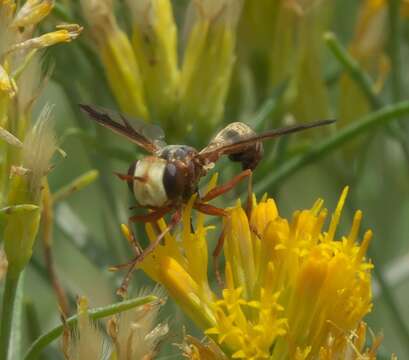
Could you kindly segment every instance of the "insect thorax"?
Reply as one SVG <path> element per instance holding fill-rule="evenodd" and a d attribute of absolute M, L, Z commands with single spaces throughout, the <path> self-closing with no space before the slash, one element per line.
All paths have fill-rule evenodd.
<path fill-rule="evenodd" d="M 195 148 L 185 145 L 170 145 L 163 148 L 159 155 L 159 156 L 167 161 L 167 164 L 164 172 L 163 183 L 169 200 L 175 202 L 183 202 L 189 199 L 197 190 L 199 178 L 202 176 L 203 168 L 194 160 L 198 152 Z"/>
<path fill-rule="evenodd" d="M 158 155 L 162 158 L 170 161 L 177 160 L 185 162 L 189 161 L 199 152 L 194 148 L 193 147 L 186 145 L 168 145 L 163 148 Z"/>

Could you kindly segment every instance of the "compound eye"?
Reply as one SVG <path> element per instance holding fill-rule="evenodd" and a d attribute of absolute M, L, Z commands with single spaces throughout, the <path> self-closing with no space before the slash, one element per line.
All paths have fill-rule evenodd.
<path fill-rule="evenodd" d="M 138 160 L 131 164 L 128 170 L 128 176 L 134 176 L 135 172 L 135 169 L 138 162 Z M 127 181 L 129 189 L 132 193 L 134 192 L 133 187 L 134 189 L 134 182 L 135 181 L 129 180 Z"/>
<path fill-rule="evenodd" d="M 185 192 L 187 178 L 185 173 L 185 169 L 180 163 L 176 162 L 170 162 L 166 164 L 165 170 L 163 176 L 163 183 L 168 199 L 172 200 L 182 198 Z"/>

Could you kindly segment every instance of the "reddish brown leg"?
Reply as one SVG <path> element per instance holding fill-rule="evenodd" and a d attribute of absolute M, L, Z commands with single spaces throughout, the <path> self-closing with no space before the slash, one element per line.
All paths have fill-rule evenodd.
<path fill-rule="evenodd" d="M 153 211 L 157 211 L 157 210 L 161 209 L 161 207 L 157 207 L 141 205 L 137 203 L 138 204 L 133 205 L 129 207 L 129 210 L 142 209 L 148 209 Z"/>
<path fill-rule="evenodd" d="M 110 270 L 115 271 L 120 269 L 129 267 L 133 267 L 139 257 L 143 254 L 143 250 L 141 246 L 134 235 L 131 226 L 131 222 L 140 222 L 145 223 L 154 222 L 158 220 L 167 214 L 172 208 L 168 206 L 169 207 L 159 208 L 157 210 L 147 214 L 133 216 L 128 219 L 128 227 L 131 233 L 131 240 L 130 242 L 134 250 L 135 257 L 126 263 L 116 265 L 111 267 Z M 130 278 L 131 273 L 128 277 Z"/>
<path fill-rule="evenodd" d="M 228 182 L 220 186 L 216 187 L 207 193 L 204 197 L 200 199 L 203 203 L 211 200 L 229 191 L 237 185 L 241 181 L 246 178 L 248 178 L 248 189 L 246 211 L 246 213 L 249 219 L 251 214 L 252 208 L 252 171 L 249 169 L 243 171 Z M 219 238 L 215 249 L 213 252 L 213 260 L 216 278 L 218 284 L 222 289 L 223 283 L 218 264 L 218 258 L 220 255 L 224 244 L 225 232 L 223 227 L 222 233 L 221 233 Z M 211 209 L 204 209 L 208 211 L 202 211 L 202 208 L 197 207 L 198 210 L 211 215 L 227 216 L 227 212 L 222 209 L 217 209 L 217 214 L 212 205 Z M 202 206 L 204 205 L 209 206 L 208 204 L 199 204 Z"/>
<path fill-rule="evenodd" d="M 147 182 L 147 179 L 143 177 L 139 177 L 131 175 L 114 172 L 114 174 L 120 178 L 121 180 L 126 181 L 130 181 L 137 180 L 141 182 Z"/>
<path fill-rule="evenodd" d="M 219 208 L 209 204 L 200 202 L 198 202 L 193 205 L 193 206 L 195 209 L 207 215 L 225 217 L 223 216 L 228 216 L 228 212 L 223 209 Z"/>
<path fill-rule="evenodd" d="M 229 191 L 235 187 L 238 183 L 247 177 L 251 179 L 252 171 L 249 169 L 243 171 L 226 183 L 222 185 L 218 186 L 214 188 L 210 191 L 203 197 L 200 200 L 203 202 L 207 202 Z"/>
<path fill-rule="evenodd" d="M 246 212 L 249 222 L 250 220 L 252 210 L 253 202 L 253 191 L 252 180 L 253 174 L 251 170 L 250 169 L 250 174 L 248 180 L 247 197 Z"/>
<path fill-rule="evenodd" d="M 161 232 L 154 242 L 151 243 L 148 247 L 144 249 L 142 253 L 138 256 L 130 263 L 130 267 L 120 287 L 117 291 L 117 294 L 123 297 L 126 295 L 130 280 L 134 271 L 135 271 L 138 265 L 149 255 L 153 252 L 160 243 L 167 233 L 171 231 L 180 221 L 182 217 L 181 215 L 181 211 L 178 209 L 173 215 L 169 224 L 166 229 Z"/>
<path fill-rule="evenodd" d="M 147 214 L 141 215 L 136 215 L 129 218 L 129 222 L 140 222 L 145 223 L 154 222 L 160 219 L 166 215 L 166 214 L 172 210 L 172 206 L 165 206 L 167 207 L 158 208 L 157 210 Z"/>
<path fill-rule="evenodd" d="M 128 220 L 128 229 L 130 233 L 130 239 L 128 239 L 134 251 L 135 255 L 135 256 L 139 256 L 141 254 L 143 250 L 139 242 L 136 238 L 132 229 L 130 220 L 129 222 Z"/>

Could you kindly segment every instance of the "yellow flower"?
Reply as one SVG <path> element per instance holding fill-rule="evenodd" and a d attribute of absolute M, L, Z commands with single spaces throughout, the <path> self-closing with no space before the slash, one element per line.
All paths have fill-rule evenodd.
<path fill-rule="evenodd" d="M 37 36 L 37 26 L 52 10 L 54 2 L 50 0 L 28 0 L 24 2 L 17 2 L 13 0 L 0 0 L 0 126 L 9 132 L 12 128 L 14 136 L 23 141 L 31 119 L 31 106 L 39 95 L 41 88 L 40 83 L 42 78 L 38 49 L 64 42 L 69 42 L 78 37 L 82 30 L 81 26 L 74 24 L 67 24 L 56 26 L 58 30 Z M 5 150 L 4 145 L 0 144 L 1 151 L 14 154 L 5 156 L 0 163 L 0 193 L 4 193 L 10 168 L 10 162 L 18 162 L 18 154 L 13 150 Z"/>
<path fill-rule="evenodd" d="M 147 104 L 152 118 L 161 121 L 169 121 L 175 109 L 178 94 L 177 87 L 179 83 L 179 74 L 177 50 L 177 29 L 173 15 L 172 6 L 170 0 L 141 0 L 137 1 L 129 0 L 127 2 L 132 14 L 133 24 L 132 45 L 140 67 L 146 93 Z"/>
<path fill-rule="evenodd" d="M 220 120 L 224 112 L 224 105 L 229 87 L 232 72 L 236 57 L 235 53 L 236 39 L 236 28 L 242 5 L 242 1 L 234 0 L 226 0 L 217 2 L 210 0 L 199 2 L 191 1 L 186 22 L 190 26 L 183 61 L 180 92 L 181 100 L 178 119 L 184 123 L 190 123 L 194 118 L 194 125 L 199 128 L 199 133 L 211 131 Z"/>
<path fill-rule="evenodd" d="M 59 25 L 58 28 L 60 29 L 53 32 L 47 33 L 38 37 L 35 37 L 25 41 L 18 43 L 11 47 L 10 52 L 24 49 L 25 50 L 29 50 L 43 48 L 55 45 L 56 44 L 66 42 L 70 42 L 78 37 L 82 30 L 82 27 L 75 24 Z"/>
<path fill-rule="evenodd" d="M 23 27 L 37 24 L 48 15 L 51 11 L 53 7 L 53 0 L 27 0 L 25 4 L 21 7 L 16 16 L 13 22 L 13 26 L 18 27 Z"/>
<path fill-rule="evenodd" d="M 117 101 L 122 110 L 128 114 L 148 120 L 149 116 L 145 96 L 139 65 L 134 54 L 131 43 L 124 31 L 122 31 L 116 21 L 113 5 L 111 0 L 81 0 L 84 15 L 87 19 L 102 60 L 110 86 Z"/>
<path fill-rule="evenodd" d="M 352 348 L 358 353 L 367 351 L 350 338 L 360 328 L 363 317 L 370 312 L 372 307 L 371 278 L 370 272 L 373 266 L 365 256 L 372 234 L 371 230 L 365 233 L 360 243 L 358 239 L 362 213 L 357 210 L 349 234 L 339 238 L 335 237 L 348 189 L 343 192 L 326 231 L 324 225 L 328 211 L 323 208 L 323 201 L 319 200 L 309 209 L 296 211 L 290 221 L 281 217 L 273 199 L 267 198 L 254 205 L 250 222 L 240 204 L 229 210 L 230 216 L 224 220 L 225 286 L 220 295 L 211 289 L 207 278 L 208 258 L 206 233 L 211 228 L 204 226 L 204 215 L 198 214 L 194 233 L 190 226 L 192 200 L 184 209 L 183 228 L 179 235 L 166 235 L 165 242 L 143 261 L 141 267 L 151 277 L 163 285 L 191 319 L 230 357 L 240 359 L 309 359 L 313 358 L 328 359 L 337 354 L 339 359 L 353 359 L 358 357 L 348 357 Z M 206 353 L 206 349 L 191 345 L 186 348 L 192 359 L 200 358 L 200 352 Z M 148 238 L 152 241 L 156 240 L 157 232 L 154 227 L 147 225 Z M 159 224 L 161 229 L 165 226 L 163 219 Z"/>

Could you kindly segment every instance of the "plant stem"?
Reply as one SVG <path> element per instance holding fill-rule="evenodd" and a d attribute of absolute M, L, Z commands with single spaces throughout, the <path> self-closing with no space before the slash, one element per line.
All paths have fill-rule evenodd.
<path fill-rule="evenodd" d="M 374 268 L 374 273 L 375 277 L 378 282 L 382 292 L 382 297 L 386 304 L 394 321 L 394 326 L 396 327 L 397 333 L 401 339 L 403 344 L 407 344 L 405 349 L 408 349 L 409 343 L 409 329 L 405 322 L 404 318 L 403 318 L 393 294 L 384 276 L 383 266 L 378 264 Z M 369 255 L 373 258 L 375 258 L 374 254 L 370 252 Z"/>
<path fill-rule="evenodd" d="M 16 276 L 12 271 L 8 271 L 6 277 L 5 284 L 5 288 L 3 300 L 2 312 L 0 328 L 0 360 L 8 360 L 8 358 L 10 339 L 13 323 L 14 307 L 15 303 L 18 284 L 20 276 L 19 272 Z"/>
<path fill-rule="evenodd" d="M 389 17 L 389 53 L 391 60 L 391 65 L 392 70 L 391 75 L 392 95 L 394 100 L 396 101 L 400 100 L 401 96 L 401 75 L 400 52 L 400 12 L 401 0 L 390 0 L 389 3 L 388 13 Z"/>
<path fill-rule="evenodd" d="M 332 53 L 341 64 L 347 71 L 350 75 L 357 83 L 361 88 L 364 93 L 367 97 L 373 109 L 378 109 L 384 105 L 375 92 L 373 82 L 369 75 L 361 69 L 358 63 L 346 50 L 340 43 L 336 37 L 333 33 L 329 32 L 324 35 L 324 39 L 326 44 Z"/>
<path fill-rule="evenodd" d="M 19 279 L 15 299 L 13 310 L 13 325 L 11 331 L 9 342 L 9 350 L 8 357 L 10 360 L 17 359 L 21 359 L 21 352 L 23 332 L 23 303 L 24 291 L 25 275 L 25 271 L 22 271 Z"/>
<path fill-rule="evenodd" d="M 275 186 L 292 175 L 294 173 L 310 163 L 327 155 L 332 151 L 335 150 L 345 143 L 359 136 L 377 126 L 384 125 L 401 116 L 409 114 L 409 101 L 403 101 L 393 105 L 386 106 L 380 110 L 365 116 L 340 130 L 336 134 L 320 143 L 313 145 L 305 153 L 295 156 L 287 161 L 270 176 L 259 182 L 255 187 L 255 192 L 259 193 L 263 192 L 267 189 Z"/>
<path fill-rule="evenodd" d="M 371 106 L 374 110 L 378 110 L 383 107 L 383 103 L 374 90 L 373 82 L 367 73 L 361 69 L 358 63 L 340 43 L 334 34 L 329 32 L 324 35 L 324 39 L 329 49 L 349 74 L 356 82 L 366 96 Z M 406 127 L 401 122 L 397 122 L 396 126 L 391 126 L 387 129 L 389 134 L 398 142 L 405 157 L 407 162 L 409 163 L 409 145 L 406 138 L 402 133 L 401 129 Z M 396 45 L 399 50 L 399 43 L 394 46 L 395 58 L 393 61 L 398 62 L 399 55 L 396 55 Z M 395 79 L 396 84 L 393 86 L 400 87 L 400 71 L 396 70 L 399 75 L 399 79 Z M 393 25 L 394 31 L 394 36 L 397 37 L 396 32 L 395 25 Z M 395 98 L 394 101 L 399 101 L 399 98 Z M 396 2 L 396 0 L 391 0 L 392 2 Z"/>
<path fill-rule="evenodd" d="M 35 341 L 41 334 L 41 328 L 39 318 L 34 305 L 32 301 L 28 300 L 24 302 L 24 306 L 25 322 L 27 330 L 29 343 L 31 343 Z"/>
<path fill-rule="evenodd" d="M 388 282 L 386 278 L 386 273 L 383 265 L 380 261 L 376 261 L 373 271 L 373 275 L 379 286 L 381 291 L 382 299 L 385 303 L 393 320 L 393 324 L 403 344 L 409 344 L 409 330 L 402 316 L 392 290 L 392 286 Z M 353 192 L 348 203 L 348 207 L 352 217 L 358 207 L 357 205 L 357 193 Z M 368 250 L 368 257 L 374 260 L 378 257 L 374 250 L 374 248 L 370 246 Z M 370 227 L 363 220 L 361 224 L 361 228 L 367 229 Z"/>
<path fill-rule="evenodd" d="M 157 300 L 156 296 L 147 296 L 145 297 L 137 298 L 125 301 L 99 308 L 89 309 L 88 313 L 90 320 L 95 320 L 114 315 L 121 312 L 129 310 L 133 308 L 147 304 Z M 37 359 L 46 346 L 59 337 L 63 333 L 64 325 L 59 325 L 41 336 L 32 344 L 24 356 L 24 360 L 32 360 Z M 78 315 L 74 315 L 66 320 L 65 326 L 69 326 L 71 328 L 75 325 L 78 319 Z"/>

